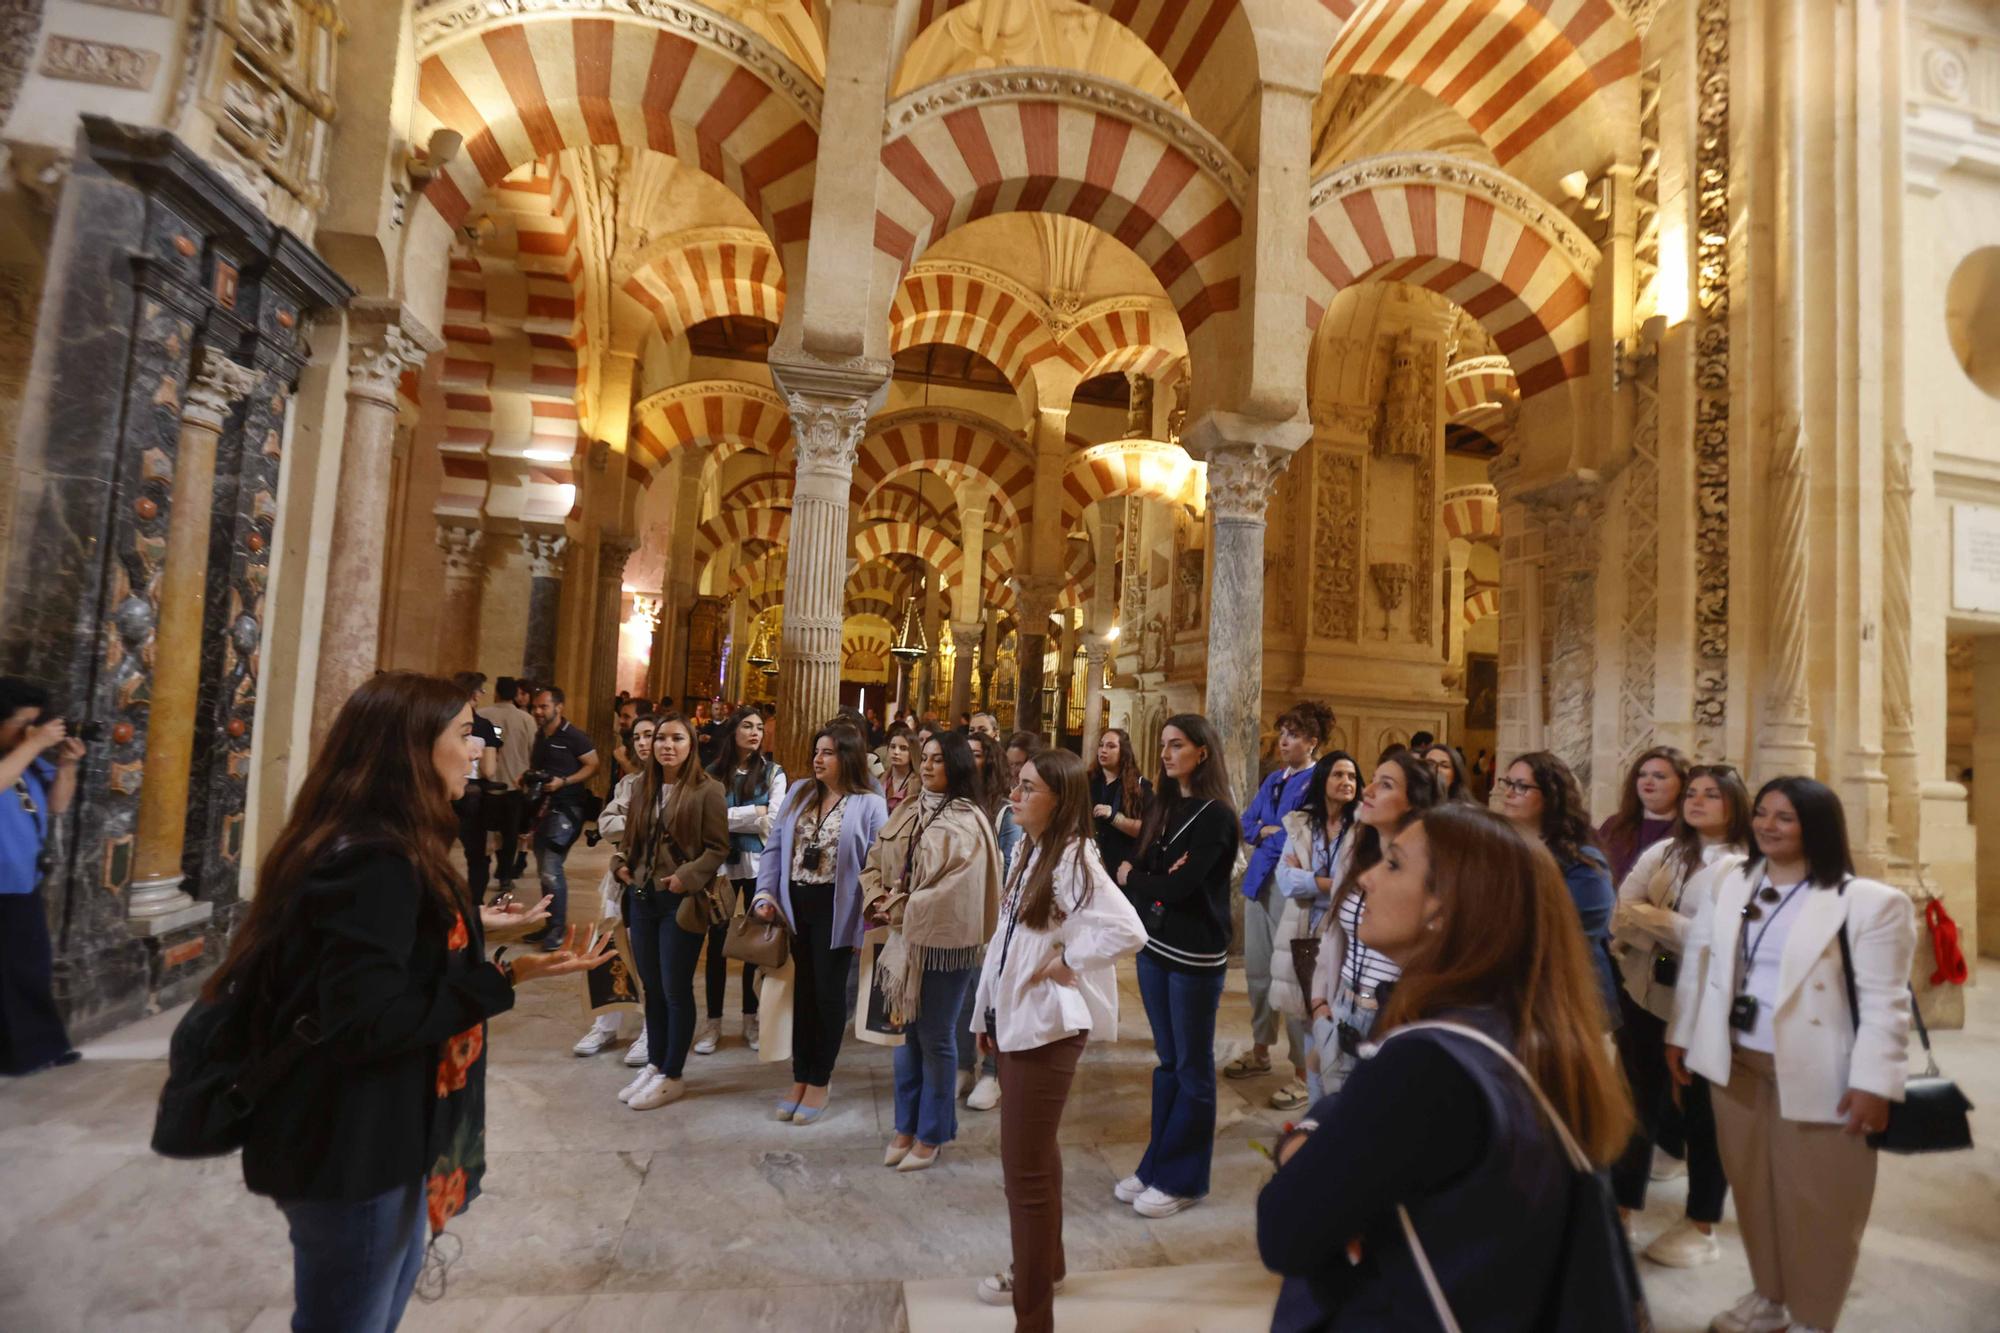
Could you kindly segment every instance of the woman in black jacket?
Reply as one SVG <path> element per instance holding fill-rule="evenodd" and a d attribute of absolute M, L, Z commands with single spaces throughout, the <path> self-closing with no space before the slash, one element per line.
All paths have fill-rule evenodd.
<path fill-rule="evenodd" d="M 1120 867 L 1116 875 L 1145 923 L 1149 939 L 1137 962 L 1138 982 L 1159 1059 L 1153 1076 L 1151 1136 L 1137 1171 L 1114 1186 L 1114 1196 L 1143 1216 L 1163 1219 L 1196 1203 L 1208 1192 L 1217 1108 L 1213 1039 L 1231 939 L 1230 884 L 1240 833 L 1220 741 L 1209 721 L 1195 713 L 1169 717 L 1161 732 L 1161 779 L 1141 830 L 1136 858 Z"/>
<path fill-rule="evenodd" d="M 294 1250 L 295 1330 L 383 1330 L 395 1328 L 419 1274 L 427 1241 L 478 1194 L 483 1167 L 485 1020 L 512 1007 L 517 983 L 575 972 L 609 961 L 608 940 L 594 953 L 580 948 L 584 927 L 573 927 L 565 948 L 493 964 L 483 958 L 483 926 L 543 919 L 547 900 L 530 915 L 476 907 L 448 854 L 458 826 L 452 810 L 471 766 L 472 712 L 463 692 L 450 682 L 412 673 L 383 673 L 363 684 L 342 707 L 259 874 L 257 892 L 226 961 L 207 985 L 210 998 L 233 986 L 253 1012 L 270 1015 L 269 1043 L 311 1014 L 322 1037 L 255 1107 L 241 1160 L 248 1189 L 273 1198 L 287 1219 Z"/>

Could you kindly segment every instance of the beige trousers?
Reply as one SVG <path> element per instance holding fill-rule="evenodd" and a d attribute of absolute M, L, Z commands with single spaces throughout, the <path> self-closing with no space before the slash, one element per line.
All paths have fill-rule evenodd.
<path fill-rule="evenodd" d="M 1795 1323 L 1823 1329 L 1834 1328 L 1854 1273 L 1876 1183 L 1876 1152 L 1842 1126 L 1781 1119 L 1772 1055 L 1738 1049 L 1734 1055 L 1728 1084 L 1711 1087 L 1718 1142 L 1756 1290 L 1767 1299 L 1785 1305 Z"/>

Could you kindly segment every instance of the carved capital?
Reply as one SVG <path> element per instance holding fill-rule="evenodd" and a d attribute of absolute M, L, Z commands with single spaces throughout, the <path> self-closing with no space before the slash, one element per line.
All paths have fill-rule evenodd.
<path fill-rule="evenodd" d="M 420 368 L 430 355 L 443 349 L 442 340 L 407 313 L 400 303 L 388 301 L 359 301 L 349 307 L 349 396 L 393 406 L 402 373 Z"/>
<path fill-rule="evenodd" d="M 568 546 L 568 538 L 561 533 L 532 532 L 522 535 L 523 549 L 529 560 L 531 577 L 539 579 L 559 579 L 563 572 L 562 561 Z"/>
<path fill-rule="evenodd" d="M 209 346 L 199 352 L 198 368 L 183 400 L 181 413 L 183 422 L 219 432 L 235 404 L 253 390 L 258 380 L 256 372 L 233 361 Z"/>
<path fill-rule="evenodd" d="M 1277 477 L 1289 460 L 1290 454 L 1275 454 L 1262 445 L 1233 445 L 1213 450 L 1207 456 L 1207 501 L 1217 521 L 1264 522 L 1270 493 Z"/>
<path fill-rule="evenodd" d="M 792 419 L 798 469 L 801 474 L 818 473 L 836 476 L 843 482 L 849 481 L 872 412 L 868 398 L 825 399 L 815 395 L 786 393 L 787 409 Z"/>
<path fill-rule="evenodd" d="M 599 581 L 621 585 L 626 564 L 638 548 L 638 544 L 629 538 L 608 536 L 600 537 L 598 573 Z"/>
<path fill-rule="evenodd" d="M 1063 588 L 1063 579 L 1058 575 L 1015 575 L 1012 580 L 1016 595 L 1017 619 L 1021 633 L 1029 635 L 1046 634 L 1048 621 L 1054 612 Z"/>
<path fill-rule="evenodd" d="M 444 555 L 445 573 L 448 581 L 476 579 L 483 575 L 485 567 L 480 555 L 484 533 L 479 527 L 458 523 L 439 523 L 435 541 Z"/>
<path fill-rule="evenodd" d="M 963 622 L 953 621 L 948 625 L 955 653 L 962 655 L 973 653 L 983 640 L 985 628 L 984 623 L 979 621 Z"/>
<path fill-rule="evenodd" d="M 1543 531 L 1545 565 L 1557 572 L 1596 567 L 1598 538 L 1602 514 L 1602 489 L 1596 472 L 1584 470 L 1521 496 L 1534 523 Z"/>

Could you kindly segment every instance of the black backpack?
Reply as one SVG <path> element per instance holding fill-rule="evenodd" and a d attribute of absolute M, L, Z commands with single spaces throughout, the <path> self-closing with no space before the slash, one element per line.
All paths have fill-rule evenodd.
<path fill-rule="evenodd" d="M 178 1024 L 170 1042 L 167 1079 L 161 1093 L 151 1144 L 155 1152 L 171 1158 L 194 1159 L 225 1155 L 243 1146 L 252 1112 L 262 1096 L 279 1083 L 305 1053 L 322 1039 L 316 1018 L 309 1008 L 290 1027 L 281 1041 L 267 1050 L 258 1051 L 254 1008 L 237 983 L 229 983 L 216 999 L 198 998 Z"/>

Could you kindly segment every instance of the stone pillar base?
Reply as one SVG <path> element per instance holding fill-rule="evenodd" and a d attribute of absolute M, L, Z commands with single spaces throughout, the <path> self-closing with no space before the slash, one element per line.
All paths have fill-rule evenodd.
<path fill-rule="evenodd" d="M 213 914 L 213 903 L 196 901 L 181 888 L 185 878 L 182 874 L 134 880 L 127 894 L 127 914 L 129 927 L 140 936 L 157 936 L 188 925 L 208 920 Z"/>

